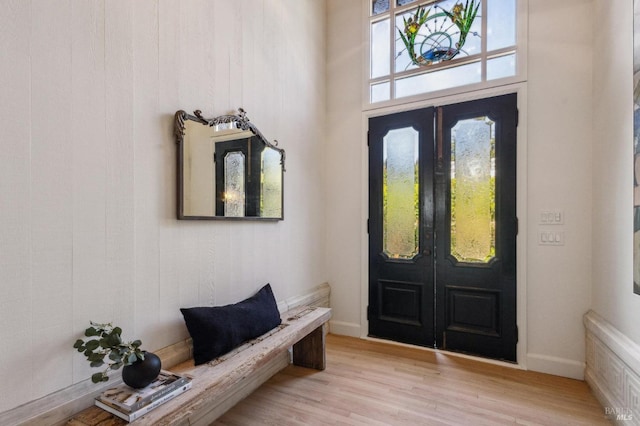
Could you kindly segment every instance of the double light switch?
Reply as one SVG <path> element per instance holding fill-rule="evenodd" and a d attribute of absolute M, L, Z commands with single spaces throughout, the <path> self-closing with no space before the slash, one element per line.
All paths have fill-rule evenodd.
<path fill-rule="evenodd" d="M 539 224 L 541 227 L 538 237 L 538 245 L 553 245 L 555 246 L 564 245 L 564 233 L 562 229 L 555 226 L 552 228 L 546 228 L 546 226 L 553 225 L 564 225 L 564 212 L 560 210 L 545 210 L 540 212 L 540 217 Z"/>
<path fill-rule="evenodd" d="M 551 211 L 542 211 L 540 214 L 540 225 L 560 225 L 564 224 L 564 212 L 557 210 Z"/>

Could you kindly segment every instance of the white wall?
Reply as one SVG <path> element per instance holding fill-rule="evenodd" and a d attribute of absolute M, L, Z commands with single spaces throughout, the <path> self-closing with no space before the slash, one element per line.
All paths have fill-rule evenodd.
<path fill-rule="evenodd" d="M 633 2 L 621 0 L 595 0 L 594 19 L 594 52 L 599 52 L 594 57 L 594 127 L 593 186 L 593 309 L 616 328 L 636 343 L 640 345 L 640 296 L 633 294 L 633 252 L 633 195 L 632 191 L 633 173 L 633 54 Z"/>
<path fill-rule="evenodd" d="M 138 0 L 4 0 L 0 2 L 0 120 L 3 126 L 0 154 L 0 340 L 0 381 L 12 384 L 11 392 L 0 392 L 0 412 L 88 378 L 92 372 L 84 358 L 71 348 L 90 320 L 116 323 L 125 329 L 125 338 L 141 338 L 146 349 L 155 350 L 188 336 L 178 309 L 187 306 L 230 303 L 248 296 L 268 281 L 280 301 L 326 281 L 324 225 L 325 39 L 325 3 L 318 0 L 298 0 Z M 174 111 L 201 109 L 206 117 L 227 113 L 241 106 L 269 139 L 278 139 L 287 152 L 285 180 L 285 221 L 276 223 L 194 222 L 176 221 L 176 147 L 173 135 Z"/>
<path fill-rule="evenodd" d="M 529 31 L 527 129 L 527 146 L 528 187 L 527 192 L 528 216 L 527 279 L 527 365 L 529 369 L 582 378 L 585 348 L 582 316 L 591 306 L 591 239 L 592 122 L 593 114 L 592 75 L 593 35 L 592 0 L 571 0 L 559 2 L 551 0 L 535 0 L 529 2 Z M 564 210 L 566 224 L 558 228 L 565 233 L 565 246 L 555 247 L 538 245 L 538 232 L 544 228 L 539 225 L 540 212 L 547 209 Z"/>
<path fill-rule="evenodd" d="M 362 125 L 362 92 L 364 43 L 362 24 L 364 13 L 362 1 L 344 1 L 328 0 L 327 66 L 327 152 L 332 153 L 326 163 L 326 181 L 328 206 L 326 215 L 327 229 L 327 264 L 332 293 L 331 304 L 333 311 L 331 326 L 332 332 L 360 337 L 361 311 L 367 308 L 361 305 L 362 258 L 366 259 L 368 247 L 362 244 L 361 237 L 366 230 L 366 224 L 362 219 L 362 200 L 367 197 L 368 188 L 362 186 L 362 173 L 368 173 L 366 160 L 363 156 L 363 147 L 366 142 Z"/>
<path fill-rule="evenodd" d="M 537 0 L 529 2 L 528 77 L 521 113 L 526 124 L 526 151 L 521 149 L 518 154 L 526 160 L 526 185 L 521 182 L 517 189 L 526 195 L 526 212 L 518 212 L 528 222 L 521 222 L 521 233 L 527 233 L 526 253 L 520 253 L 519 265 L 526 268 L 526 299 L 527 326 L 520 329 L 522 343 L 527 342 L 526 358 L 519 360 L 531 369 L 574 377 L 582 377 L 584 357 L 584 330 L 581 316 L 591 307 L 591 253 L 592 107 L 592 4 L 591 0 Z M 366 287 L 366 250 L 363 221 L 367 188 L 361 184 L 366 170 L 366 151 L 363 147 L 364 118 L 361 105 L 364 49 L 363 29 L 348 22 L 361 22 L 366 2 L 347 2 L 328 0 L 328 151 L 336 154 L 327 164 L 328 200 L 327 260 L 332 288 L 333 329 L 359 336 L 367 332 L 360 299 L 363 280 Z M 560 247 L 542 247 L 537 244 L 539 211 L 556 208 L 565 212 L 565 245 Z"/>

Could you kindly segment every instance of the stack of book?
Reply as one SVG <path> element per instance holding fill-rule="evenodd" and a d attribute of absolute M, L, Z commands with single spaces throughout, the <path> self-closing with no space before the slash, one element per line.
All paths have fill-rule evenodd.
<path fill-rule="evenodd" d="M 191 377 L 180 375 L 168 371 L 162 370 L 159 375 L 151 384 L 144 388 L 140 389 L 134 389 L 124 384 L 108 389 L 96 398 L 95 405 L 129 422 L 130 422 L 142 416 L 162 404 L 170 400 L 191 388 Z"/>

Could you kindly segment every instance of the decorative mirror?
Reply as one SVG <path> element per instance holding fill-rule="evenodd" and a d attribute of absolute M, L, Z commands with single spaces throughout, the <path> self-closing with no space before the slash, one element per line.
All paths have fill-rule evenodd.
<path fill-rule="evenodd" d="M 240 108 L 237 114 L 225 115 L 209 119 L 203 117 L 200 110 L 195 110 L 193 116 L 181 110 L 175 113 L 175 131 L 178 147 L 178 219 L 186 219 L 283 220 L 283 173 L 285 169 L 285 151 L 277 146 L 277 141 L 269 142 L 257 128 L 250 122 L 244 110 Z"/>

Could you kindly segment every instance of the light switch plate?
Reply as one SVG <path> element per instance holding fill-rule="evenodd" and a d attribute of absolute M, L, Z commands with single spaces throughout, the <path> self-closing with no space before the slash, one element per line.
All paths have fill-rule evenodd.
<path fill-rule="evenodd" d="M 564 224 L 564 212 L 561 210 L 544 210 L 540 212 L 540 216 L 539 225 L 560 225 Z"/>
<path fill-rule="evenodd" d="M 552 231 L 539 231 L 538 245 L 544 245 L 561 246 L 565 244 L 565 239 L 564 232 Z"/>

